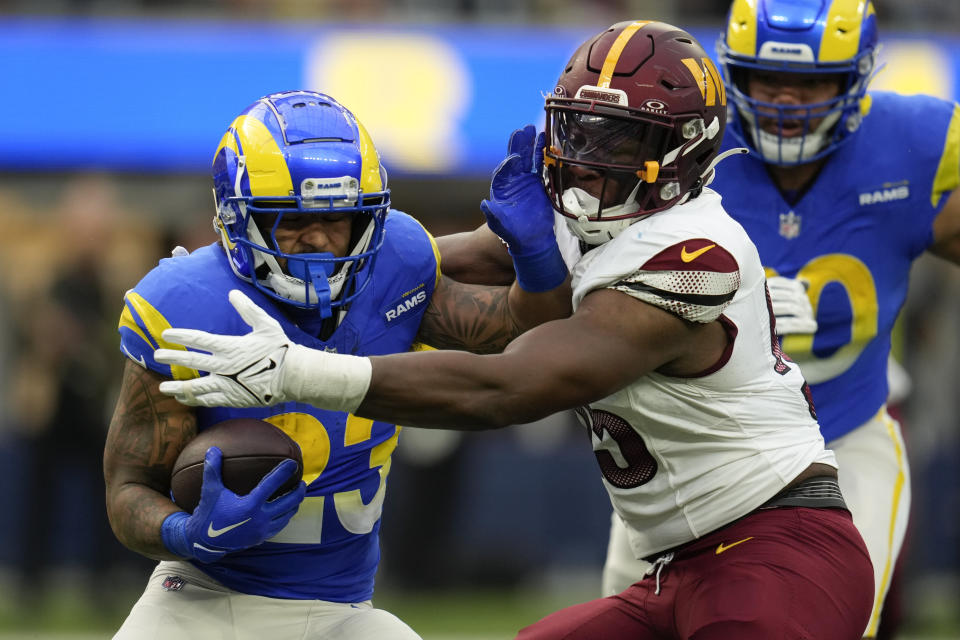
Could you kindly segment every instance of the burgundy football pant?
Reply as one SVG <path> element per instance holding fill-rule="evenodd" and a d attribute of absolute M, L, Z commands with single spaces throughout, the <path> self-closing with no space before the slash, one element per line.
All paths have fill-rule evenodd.
<path fill-rule="evenodd" d="M 617 595 L 565 608 L 521 630 L 517 640 L 571 639 L 640 640 L 859 640 L 871 611 L 873 596 L 873 570 L 863 542 L 846 509 L 782 507 L 758 511 L 677 550 L 671 562 L 661 568 L 659 576 L 649 575 Z"/>

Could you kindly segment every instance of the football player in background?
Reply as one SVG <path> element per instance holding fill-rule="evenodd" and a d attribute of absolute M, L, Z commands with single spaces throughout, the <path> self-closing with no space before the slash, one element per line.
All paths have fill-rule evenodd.
<path fill-rule="evenodd" d="M 204 377 L 163 382 L 160 390 L 194 406 L 259 406 L 295 400 L 344 409 L 366 418 L 436 428 L 485 429 L 523 423 L 574 407 L 588 430 L 612 505 L 625 524 L 633 554 L 651 561 L 652 571 L 620 594 L 564 609 L 520 631 L 519 638 L 697 639 L 858 638 L 870 612 L 873 591 L 870 559 L 841 497 L 833 454 L 825 448 L 800 369 L 781 356 L 760 257 L 744 230 L 723 211 L 718 194 L 707 187 L 717 161 L 727 113 L 725 96 L 716 68 L 690 34 L 662 22 L 622 22 L 590 39 L 574 54 L 547 101 L 546 168 L 549 199 L 538 189 L 494 191 L 481 206 L 496 231 L 499 208 L 520 203 L 553 243 L 553 209 L 560 212 L 576 236 L 591 249 L 572 269 L 573 315 L 531 329 L 512 342 L 502 354 L 478 355 L 449 350 L 369 357 L 365 371 L 347 356 L 308 349 L 241 292 L 231 292 L 230 300 L 254 331 L 238 337 L 189 329 L 168 329 L 163 340 L 190 348 L 156 351 L 156 360 L 210 373 Z M 270 360 L 278 366 L 237 384 Z M 514 261 L 524 252 L 507 240 Z"/>
<path fill-rule="evenodd" d="M 493 223 L 519 252 L 517 285 L 511 289 L 464 285 L 440 276 L 438 252 L 429 233 L 413 218 L 392 208 L 386 178 L 370 136 L 350 112 L 327 95 L 296 91 L 269 95 L 252 104 L 233 121 L 218 146 L 212 166 L 219 242 L 189 253 L 177 249 L 128 292 L 118 328 L 126 361 L 122 388 L 108 434 L 104 459 L 108 516 L 117 538 L 132 550 L 160 561 L 141 597 L 115 637 L 123 640 L 167 635 L 194 638 L 342 638 L 346 639 L 419 638 L 404 622 L 370 603 L 378 564 L 381 509 L 399 426 L 349 414 L 349 402 L 321 408 L 291 401 L 270 408 L 234 409 L 224 405 L 194 410 L 159 392 L 160 382 L 199 375 L 193 368 L 164 365 L 154 358 L 156 348 L 172 346 L 161 335 L 171 325 L 242 334 L 245 325 L 227 302 L 227 291 L 241 289 L 302 345 L 343 355 L 339 389 L 347 399 L 365 390 L 362 372 L 370 372 L 366 356 L 408 351 L 414 343 L 496 352 L 535 321 L 569 314 L 568 273 L 550 233 L 529 237 L 504 217 Z M 220 450 L 212 446 L 206 453 L 200 505 L 189 515 L 170 500 L 170 471 L 184 445 L 202 429 L 234 416 L 267 420 L 298 441 L 304 458 L 304 480 L 296 490 L 269 502 L 268 498 L 294 472 L 295 463 L 283 461 L 247 496 L 238 496 L 222 486 Z M 499 194 L 504 182 L 513 190 L 502 197 L 521 198 L 526 190 L 545 200 L 535 163 L 533 128 L 510 138 L 511 159 L 499 166 L 491 190 Z M 511 206 L 502 206 L 497 215 L 513 216 Z M 257 374 L 238 383 L 257 386 Z M 561 288 L 562 296 L 539 293 Z"/>
<path fill-rule="evenodd" d="M 734 110 L 724 148 L 746 145 L 752 153 L 731 158 L 712 185 L 722 196 L 725 209 L 742 225 L 757 246 L 766 271 L 783 351 L 799 364 L 811 390 L 824 439 L 837 456 L 841 488 L 874 564 L 875 604 L 864 637 L 876 636 L 883 602 L 906 531 L 910 505 L 910 475 L 900 425 L 886 410 L 891 332 L 906 296 L 911 265 L 925 250 L 960 264 L 960 197 L 953 192 L 960 181 L 960 109 L 957 104 L 928 96 L 866 91 L 877 65 L 877 19 L 871 2 L 767 0 L 735 0 L 717 50 Z M 616 593 L 636 579 L 638 570 L 623 527 L 614 521 L 604 583 L 606 593 Z"/>

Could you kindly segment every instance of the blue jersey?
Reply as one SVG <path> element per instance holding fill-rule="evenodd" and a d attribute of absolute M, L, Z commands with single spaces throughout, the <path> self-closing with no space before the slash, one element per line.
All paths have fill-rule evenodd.
<path fill-rule="evenodd" d="M 197 408 L 199 430 L 232 417 L 252 417 L 269 421 L 292 437 L 302 449 L 307 492 L 297 514 L 277 536 L 254 548 L 226 555 L 220 562 L 195 565 L 224 585 L 242 592 L 272 597 L 352 602 L 371 599 L 379 555 L 379 529 L 382 504 L 393 451 L 397 443 L 399 427 L 341 412 L 321 410 L 303 403 L 290 402 L 265 409 Z M 228 302 L 228 291 L 237 287 L 280 322 L 289 338 L 308 347 L 364 356 L 409 351 L 439 277 L 438 253 L 431 237 L 417 221 L 403 213 L 391 210 L 386 220 L 384 242 L 375 262 L 373 277 L 366 290 L 353 303 L 340 325 L 325 342 L 297 328 L 284 307 L 234 275 L 222 248 L 215 243 L 185 256 L 165 259 L 127 293 L 119 328 L 124 354 L 160 374 L 180 380 L 198 376 L 198 371 L 156 363 L 152 353 L 159 347 L 182 348 L 162 341 L 161 331 L 173 326 L 241 336 L 251 330 Z"/>
<path fill-rule="evenodd" d="M 930 97 L 874 93 L 870 112 L 857 134 L 830 156 L 810 188 L 793 204 L 786 200 L 772 181 L 761 159 L 754 154 L 730 157 L 719 166 L 713 188 L 721 194 L 723 207 L 743 226 L 757 246 L 767 274 L 806 279 L 811 284 L 808 292 L 819 326 L 815 335 L 788 335 L 783 340 L 784 351 L 799 364 L 810 385 L 825 441 L 832 441 L 871 419 L 887 399 L 886 370 L 893 326 L 906 297 L 910 265 L 932 242 L 932 223 L 960 178 L 960 112 L 955 104 Z M 737 146 L 735 136 L 725 136 L 724 148 Z"/>

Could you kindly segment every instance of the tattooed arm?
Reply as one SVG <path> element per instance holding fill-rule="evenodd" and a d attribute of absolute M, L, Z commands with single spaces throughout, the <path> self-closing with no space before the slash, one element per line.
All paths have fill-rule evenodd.
<path fill-rule="evenodd" d="M 107 436 L 104 457 L 104 472 L 106 487 L 106 506 L 112 529 L 119 540 L 131 550 L 154 559 L 178 558 L 166 549 L 161 539 L 161 524 L 170 513 L 181 510 L 169 499 L 169 483 L 171 471 L 178 455 L 185 445 L 198 432 L 195 410 L 158 391 L 159 384 L 165 378 L 128 360 L 125 366 L 121 391 Z"/>
<path fill-rule="evenodd" d="M 487 286 L 460 283 L 444 276 L 438 284 L 420 326 L 418 340 L 438 349 L 454 349 L 471 351 L 477 353 L 499 353 L 515 338 L 526 330 L 545 322 L 569 316 L 572 308 L 569 278 L 559 287 L 543 293 L 533 293 L 525 291 L 515 284 L 510 287 Z"/>

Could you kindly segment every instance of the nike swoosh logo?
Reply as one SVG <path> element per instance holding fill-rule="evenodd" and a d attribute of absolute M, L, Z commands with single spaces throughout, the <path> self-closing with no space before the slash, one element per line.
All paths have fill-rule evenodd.
<path fill-rule="evenodd" d="M 712 249 L 716 247 L 715 243 L 710 245 L 706 246 L 692 252 L 687 252 L 686 247 L 682 247 L 681 254 L 681 260 L 686 263 L 690 262 L 694 260 L 701 255 Z"/>
<path fill-rule="evenodd" d="M 247 378 L 255 377 L 267 371 L 275 369 L 277 367 L 277 363 L 272 359 L 270 359 L 268 364 L 256 372 L 251 374 L 247 374 Z"/>
<path fill-rule="evenodd" d="M 744 539 L 734 542 L 726 546 L 724 543 L 719 544 L 716 550 L 716 556 L 728 550 L 733 547 L 753 539 L 753 537 L 749 537 Z"/>
<path fill-rule="evenodd" d="M 224 534 L 227 532 L 240 526 L 251 520 L 251 517 L 220 529 L 215 529 L 211 521 L 208 526 L 207 534 L 209 538 L 214 538 Z"/>
<path fill-rule="evenodd" d="M 121 344 L 121 347 L 125 354 L 131 359 L 136 362 L 142 367 L 146 370 L 147 367 L 144 356 L 142 354 L 135 358 L 132 353 L 125 346 Z"/>

